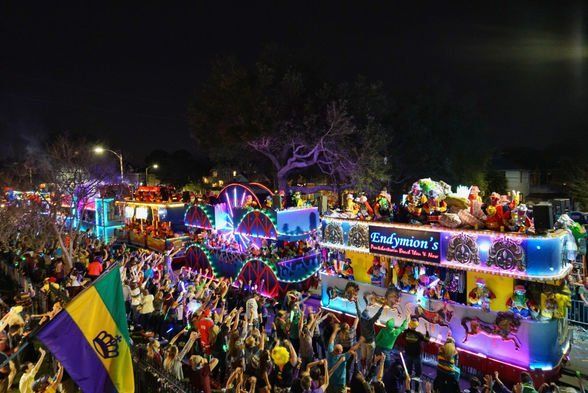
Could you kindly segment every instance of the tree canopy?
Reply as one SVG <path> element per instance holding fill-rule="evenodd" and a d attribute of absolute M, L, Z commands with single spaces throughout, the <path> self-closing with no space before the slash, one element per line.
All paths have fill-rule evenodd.
<path fill-rule="evenodd" d="M 437 86 L 421 89 L 418 94 L 393 96 L 380 82 L 374 82 L 360 76 L 351 82 L 334 83 L 314 68 L 302 65 L 294 59 L 265 54 L 251 67 L 244 66 L 232 57 L 214 63 L 210 77 L 191 103 L 189 116 L 192 134 L 214 162 L 237 164 L 244 161 L 253 163 L 275 180 L 275 186 L 281 189 L 291 188 L 293 179 L 302 176 L 308 179 L 319 174 L 338 189 L 348 186 L 370 192 L 386 184 L 401 190 L 417 179 L 427 177 L 442 179 L 451 184 L 476 184 L 484 188 L 486 171 L 491 152 L 486 142 L 492 136 L 485 128 L 473 101 L 454 96 L 449 90 Z"/>
<path fill-rule="evenodd" d="M 287 65 L 263 58 L 253 67 L 248 68 L 239 64 L 233 59 L 225 59 L 215 64 L 210 78 L 192 104 L 189 115 L 194 138 L 205 148 L 213 161 L 236 163 L 245 160 L 255 162 L 275 179 L 275 186 L 282 190 L 290 188 L 293 175 L 317 170 L 329 179 L 329 183 L 339 188 L 359 183 L 369 186 L 364 174 L 370 172 L 370 179 L 385 181 L 384 155 L 385 145 L 373 143 L 377 133 L 384 134 L 378 111 L 384 112 L 380 106 L 385 97 L 380 84 L 369 84 L 365 79 L 349 85 L 338 85 L 321 80 L 316 74 L 294 64 Z M 371 91 L 371 96 L 362 95 L 360 91 Z M 243 155 L 245 147 L 251 154 Z"/>

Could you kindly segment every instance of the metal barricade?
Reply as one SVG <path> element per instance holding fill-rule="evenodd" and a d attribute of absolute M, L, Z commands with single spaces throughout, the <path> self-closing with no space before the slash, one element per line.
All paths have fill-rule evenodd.
<path fill-rule="evenodd" d="M 588 328 L 588 306 L 581 300 L 571 300 L 571 306 L 568 310 L 568 318 L 569 322 L 583 325 Z"/>
<path fill-rule="evenodd" d="M 173 375 L 167 372 L 160 366 L 151 362 L 147 359 L 143 350 L 139 348 L 133 347 L 132 351 L 135 386 L 135 391 L 145 393 L 158 393 L 162 392 L 181 393 L 200 393 L 187 381 L 180 381 Z"/>

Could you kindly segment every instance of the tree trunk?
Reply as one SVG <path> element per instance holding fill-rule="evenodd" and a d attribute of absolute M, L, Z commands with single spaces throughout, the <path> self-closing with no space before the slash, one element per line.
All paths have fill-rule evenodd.
<path fill-rule="evenodd" d="M 287 179 L 287 175 L 282 175 L 278 173 L 277 176 L 277 181 L 278 191 L 284 191 L 286 194 L 289 189 Z"/>

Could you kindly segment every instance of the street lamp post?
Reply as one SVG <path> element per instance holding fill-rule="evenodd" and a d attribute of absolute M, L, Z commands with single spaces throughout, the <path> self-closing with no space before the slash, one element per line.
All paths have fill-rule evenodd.
<path fill-rule="evenodd" d="M 145 184 L 147 187 L 148 183 L 148 172 L 149 168 L 158 169 L 158 164 L 154 164 L 150 166 L 147 166 L 145 169 Z"/>
<path fill-rule="evenodd" d="M 105 151 L 109 152 L 113 154 L 119 159 L 120 169 L 120 173 L 121 183 L 125 182 L 124 181 L 124 171 L 123 158 L 122 153 L 118 153 L 112 150 L 103 148 L 103 147 L 98 146 L 94 148 L 94 152 L 97 154 L 101 154 L 105 152 Z"/>

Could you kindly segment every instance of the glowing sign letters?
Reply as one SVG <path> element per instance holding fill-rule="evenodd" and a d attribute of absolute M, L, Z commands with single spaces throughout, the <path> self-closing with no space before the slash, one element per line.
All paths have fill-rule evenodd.
<path fill-rule="evenodd" d="M 440 233 L 402 228 L 398 228 L 370 225 L 369 230 L 370 239 L 369 246 L 371 253 L 390 255 L 394 257 L 439 263 L 441 254 L 440 249 Z"/>

